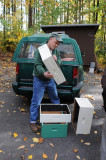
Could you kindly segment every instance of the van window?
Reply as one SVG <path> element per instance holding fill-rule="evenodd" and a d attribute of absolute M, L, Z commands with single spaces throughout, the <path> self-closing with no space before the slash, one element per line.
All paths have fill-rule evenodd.
<path fill-rule="evenodd" d="M 57 48 L 60 52 L 61 59 L 64 61 L 73 61 L 74 60 L 75 61 L 76 60 L 75 55 L 75 53 L 72 45 L 70 44 L 59 44 L 59 46 Z"/>
<path fill-rule="evenodd" d="M 74 50 L 72 45 L 68 44 L 58 44 L 60 45 L 56 48 L 60 51 L 60 54 L 62 61 L 72 61 L 76 59 L 75 56 Z M 40 45 L 40 43 L 24 43 L 18 56 L 18 58 L 33 59 L 34 57 L 34 52 Z"/>
<path fill-rule="evenodd" d="M 19 54 L 18 58 L 24 58 L 33 59 L 34 57 L 34 52 L 40 45 L 40 43 L 24 43 Z"/>

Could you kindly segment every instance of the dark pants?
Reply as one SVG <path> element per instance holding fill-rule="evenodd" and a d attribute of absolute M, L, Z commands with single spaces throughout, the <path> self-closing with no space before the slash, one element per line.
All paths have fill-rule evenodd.
<path fill-rule="evenodd" d="M 106 111 L 106 86 L 103 90 L 102 94 L 104 106 L 105 113 Z"/>

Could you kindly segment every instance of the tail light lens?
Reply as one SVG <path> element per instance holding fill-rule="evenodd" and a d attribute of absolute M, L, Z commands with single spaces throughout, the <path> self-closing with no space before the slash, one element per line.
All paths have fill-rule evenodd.
<path fill-rule="evenodd" d="M 73 78 L 78 78 L 78 70 L 79 69 L 75 68 L 73 70 Z"/>
<path fill-rule="evenodd" d="M 19 74 L 19 64 L 17 64 L 16 69 L 16 74 Z"/>

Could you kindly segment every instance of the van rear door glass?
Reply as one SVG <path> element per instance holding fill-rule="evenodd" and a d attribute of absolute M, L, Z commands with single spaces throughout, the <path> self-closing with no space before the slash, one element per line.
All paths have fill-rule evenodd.
<path fill-rule="evenodd" d="M 20 58 L 33 59 L 34 57 L 34 52 L 40 45 L 40 43 L 24 43 L 20 51 L 18 58 Z"/>
<path fill-rule="evenodd" d="M 57 48 L 60 52 L 61 59 L 64 61 L 76 61 L 75 53 L 72 45 L 70 44 L 59 44 L 59 46 Z"/>

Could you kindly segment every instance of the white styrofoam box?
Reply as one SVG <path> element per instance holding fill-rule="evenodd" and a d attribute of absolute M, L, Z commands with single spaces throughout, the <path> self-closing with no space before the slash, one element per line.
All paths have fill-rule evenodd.
<path fill-rule="evenodd" d="M 38 49 L 40 53 L 42 60 L 50 73 L 54 75 L 54 79 L 58 85 L 66 81 L 66 80 L 61 70 L 56 63 L 50 52 L 49 48 L 48 48 L 47 44 L 43 44 L 45 45 L 40 46 Z"/>
<path fill-rule="evenodd" d="M 41 104 L 40 107 L 40 123 L 60 123 L 64 122 L 63 123 L 67 122 L 70 123 L 71 121 L 71 113 L 67 104 Z M 56 111 L 58 112 L 61 111 L 61 115 L 60 113 L 56 114 L 51 113 L 53 114 L 42 113 L 45 111 L 47 112 L 48 110 L 49 112 Z"/>
<path fill-rule="evenodd" d="M 94 68 L 89 68 L 89 73 L 94 73 Z"/>
<path fill-rule="evenodd" d="M 92 121 L 93 116 L 94 108 L 90 101 L 86 98 L 75 98 L 74 103 L 74 109 L 72 115 L 72 123 L 76 132 L 76 134 L 89 134 L 91 129 Z"/>

